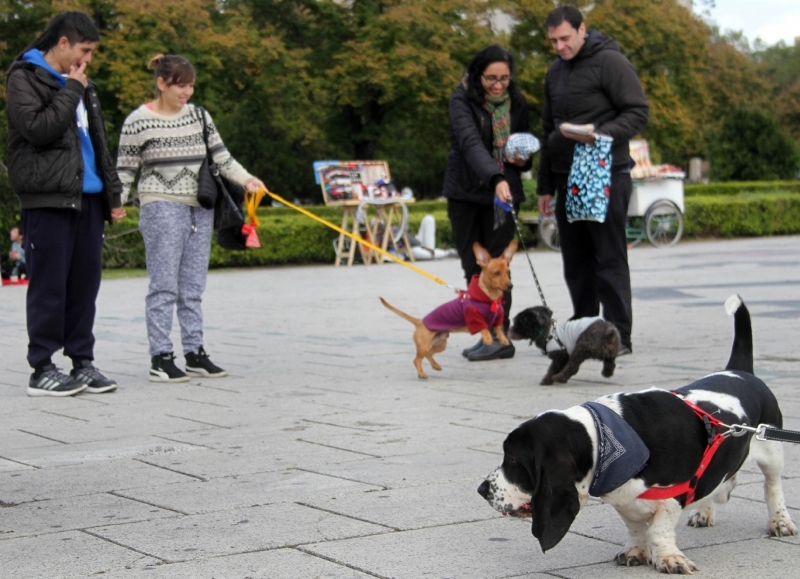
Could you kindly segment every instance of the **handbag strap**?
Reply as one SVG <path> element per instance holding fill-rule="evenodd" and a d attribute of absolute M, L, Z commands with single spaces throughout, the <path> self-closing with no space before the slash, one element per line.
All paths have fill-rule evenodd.
<path fill-rule="evenodd" d="M 205 109 L 201 106 L 195 106 L 195 110 L 199 112 L 202 126 L 203 139 L 206 147 L 206 153 L 210 167 L 215 165 L 208 144 L 209 132 L 206 120 L 206 114 Z"/>

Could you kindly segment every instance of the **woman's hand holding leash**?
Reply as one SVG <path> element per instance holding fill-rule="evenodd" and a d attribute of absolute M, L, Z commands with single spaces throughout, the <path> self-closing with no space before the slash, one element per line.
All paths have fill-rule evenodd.
<path fill-rule="evenodd" d="M 506 180 L 500 180 L 495 187 L 495 193 L 497 198 L 504 203 L 509 204 L 512 199 L 512 194 L 509 186 Z"/>
<path fill-rule="evenodd" d="M 244 186 L 246 190 L 252 192 L 256 192 L 263 188 L 266 190 L 266 186 L 264 184 L 260 179 L 253 177 L 246 182 Z"/>

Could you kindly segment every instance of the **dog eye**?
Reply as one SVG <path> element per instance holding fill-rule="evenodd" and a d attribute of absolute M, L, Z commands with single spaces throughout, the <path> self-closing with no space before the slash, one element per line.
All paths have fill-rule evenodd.
<path fill-rule="evenodd" d="M 515 456 L 511 455 L 507 458 L 509 458 L 509 462 L 512 464 L 516 464 L 517 460 L 517 459 Z"/>

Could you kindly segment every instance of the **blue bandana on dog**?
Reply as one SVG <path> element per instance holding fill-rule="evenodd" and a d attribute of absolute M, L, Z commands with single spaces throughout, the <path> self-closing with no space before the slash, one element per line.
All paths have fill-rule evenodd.
<path fill-rule="evenodd" d="M 581 405 L 588 409 L 594 421 L 598 436 L 598 456 L 595 467 L 595 473 L 589 491 L 590 496 L 598 497 L 615 490 L 642 470 L 649 457 L 649 451 L 641 439 L 622 417 L 606 406 L 595 402 L 588 402 Z"/>

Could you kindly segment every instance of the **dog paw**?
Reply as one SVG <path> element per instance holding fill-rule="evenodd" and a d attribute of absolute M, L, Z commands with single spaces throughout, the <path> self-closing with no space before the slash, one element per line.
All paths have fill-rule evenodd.
<path fill-rule="evenodd" d="M 553 379 L 549 377 L 545 377 L 540 381 L 540 385 L 553 385 Z"/>
<path fill-rule="evenodd" d="M 715 514 L 713 510 L 702 509 L 704 510 L 695 511 L 689 518 L 687 522 L 688 526 L 697 528 L 706 527 L 710 527 L 715 525 Z"/>
<path fill-rule="evenodd" d="M 442 369 L 442 368 L 438 363 L 431 361 L 431 366 L 434 370 L 439 371 L 443 370 Z"/>
<path fill-rule="evenodd" d="M 615 556 L 616 563 L 621 566 L 632 566 L 649 565 L 650 561 L 648 554 L 643 550 L 637 547 L 633 547 L 622 551 Z"/>
<path fill-rule="evenodd" d="M 795 525 L 789 517 L 787 513 L 782 512 L 770 520 L 769 525 L 769 535 L 773 537 L 792 536 L 798 533 L 797 527 Z"/>
<path fill-rule="evenodd" d="M 614 370 L 606 371 L 604 368 L 601 373 L 603 377 L 608 378 L 612 377 L 614 373 Z"/>
<path fill-rule="evenodd" d="M 700 569 L 695 564 L 679 551 L 677 553 L 664 557 L 657 558 L 655 562 L 655 567 L 657 571 L 670 574 L 692 574 Z"/>
<path fill-rule="evenodd" d="M 554 382 L 563 384 L 567 383 L 569 378 L 562 375 L 562 374 L 558 374 L 552 377 Z"/>

